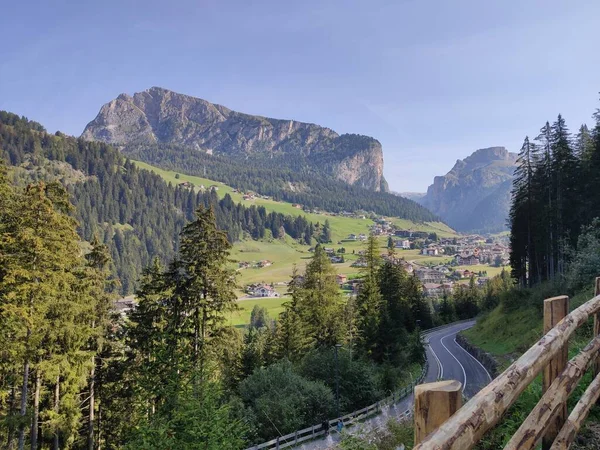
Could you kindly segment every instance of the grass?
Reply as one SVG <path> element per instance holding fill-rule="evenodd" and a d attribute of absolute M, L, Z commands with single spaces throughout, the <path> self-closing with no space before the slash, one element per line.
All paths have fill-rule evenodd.
<path fill-rule="evenodd" d="M 231 186 L 205 178 L 162 169 L 139 161 L 133 161 L 139 168 L 151 171 L 159 175 L 166 181 L 174 185 L 188 181 L 196 187 L 218 185 L 218 194 L 221 198 L 228 194 L 232 197 L 233 201 L 240 204 L 262 206 L 269 212 L 276 212 L 293 216 L 302 215 L 315 224 L 329 221 L 331 227 L 332 243 L 326 246 L 337 249 L 342 247 L 346 249 L 344 263 L 334 265 L 337 272 L 349 276 L 356 276 L 359 270 L 350 266 L 359 257 L 358 252 L 365 248 L 365 242 L 357 241 L 343 241 L 351 234 L 367 234 L 373 221 L 369 219 L 352 218 L 322 214 L 306 213 L 289 203 L 259 198 L 250 201 L 244 200 L 242 194 L 234 191 Z M 310 246 L 300 244 L 288 237 L 284 239 L 266 239 L 258 241 L 250 240 L 234 243 L 232 257 L 236 261 L 251 261 L 269 260 L 273 264 L 266 268 L 252 268 L 240 270 L 238 274 L 238 282 L 241 286 L 252 283 L 274 283 L 279 294 L 285 293 L 285 285 L 289 280 L 294 264 L 301 273 L 312 255 L 309 251 Z M 263 302 L 272 317 L 276 317 L 282 309 L 281 304 L 283 299 L 257 299 L 240 301 L 241 311 L 232 316 L 231 321 L 233 325 L 249 324 L 250 312 L 257 302 Z M 418 231 L 434 232 L 441 236 L 457 236 L 456 232 L 443 223 L 434 222 L 428 223 L 415 223 L 405 219 L 393 218 L 392 221 L 400 228 Z M 418 250 L 398 251 L 397 254 L 405 259 L 426 262 L 444 263 L 448 257 L 431 257 L 420 255 Z M 378 237 L 381 253 L 386 252 L 387 237 Z M 240 298 L 244 294 L 240 291 Z"/>
<path fill-rule="evenodd" d="M 235 192 L 233 188 L 220 182 L 196 176 L 188 175 L 172 171 L 161 169 L 140 161 L 132 161 L 139 167 L 156 173 L 166 181 L 175 185 L 188 180 L 196 186 L 202 185 L 206 186 L 215 185 L 219 187 L 218 193 L 220 198 L 229 193 L 234 202 L 249 205 L 265 206 L 266 210 L 294 216 L 303 215 L 310 221 L 315 223 L 329 220 L 332 230 L 332 237 L 334 242 L 344 239 L 350 234 L 367 233 L 369 226 L 373 224 L 373 220 L 333 216 L 326 214 L 317 214 L 305 213 L 300 209 L 293 207 L 291 203 L 282 202 L 257 198 L 249 201 L 244 200 L 242 194 Z M 457 236 L 457 233 L 445 224 L 440 222 L 432 222 L 416 223 L 405 219 L 391 218 L 391 221 L 401 228 L 416 231 L 434 232 L 443 237 Z"/>
<path fill-rule="evenodd" d="M 495 267 L 487 265 L 479 264 L 480 265 L 459 266 L 455 267 L 456 270 L 463 271 L 468 270 L 471 272 L 475 272 L 476 274 L 481 271 L 483 272 L 487 271 L 487 277 L 491 278 L 501 273 L 504 267 Z M 505 268 L 505 269 L 510 271 L 510 268 Z"/>
<path fill-rule="evenodd" d="M 233 326 L 243 326 L 249 324 L 252 310 L 256 305 L 267 308 L 269 315 L 272 319 L 277 317 L 283 310 L 283 303 L 288 300 L 284 297 L 280 297 L 278 298 L 261 298 L 242 300 L 238 301 L 239 311 L 230 314 L 229 324 Z"/>

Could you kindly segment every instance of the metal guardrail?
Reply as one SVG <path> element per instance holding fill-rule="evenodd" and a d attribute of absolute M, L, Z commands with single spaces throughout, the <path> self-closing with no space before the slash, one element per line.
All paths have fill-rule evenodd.
<path fill-rule="evenodd" d="M 414 391 L 414 387 L 422 382 L 428 372 L 429 364 L 426 360 L 421 373 L 417 380 L 406 386 L 380 401 L 366 407 L 345 415 L 341 417 L 329 420 L 329 432 L 337 432 L 336 427 L 337 423 L 341 420 L 345 427 L 353 425 L 381 412 L 382 408 L 386 406 L 395 404 L 405 398 Z M 249 447 L 245 450 L 269 450 L 273 449 L 278 450 L 294 446 L 306 441 L 325 435 L 322 424 L 319 424 L 278 437 L 266 442 Z M 421 335 L 425 337 L 434 332 L 448 327 L 454 325 L 474 320 L 468 319 L 440 326 L 423 331 Z M 400 415 L 409 417 L 411 413 Z"/>
<path fill-rule="evenodd" d="M 337 432 L 336 427 L 339 421 L 343 421 L 344 427 L 351 426 L 381 412 L 384 407 L 393 405 L 406 397 L 413 392 L 415 386 L 423 381 L 428 371 L 428 364 L 427 360 L 423 367 L 420 375 L 413 383 L 397 391 L 384 399 L 366 407 L 337 418 L 328 420 L 329 432 Z M 248 448 L 247 450 L 269 450 L 274 449 L 278 450 L 297 445 L 303 442 L 317 438 L 326 434 L 321 423 L 271 440 Z"/>

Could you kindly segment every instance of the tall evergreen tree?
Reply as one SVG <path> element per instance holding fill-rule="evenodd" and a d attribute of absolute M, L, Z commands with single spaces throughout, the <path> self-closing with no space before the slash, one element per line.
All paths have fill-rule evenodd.
<path fill-rule="evenodd" d="M 346 334 L 345 325 L 343 318 L 343 304 L 336 278 L 336 272 L 323 248 L 317 244 L 311 261 L 307 265 L 302 287 L 301 303 L 299 308 L 309 336 L 316 347 L 329 347 L 342 342 Z"/>
<path fill-rule="evenodd" d="M 381 265 L 381 260 L 377 238 L 371 234 L 367 240 L 364 256 L 366 266 L 361 272 L 361 280 L 360 289 L 356 301 L 356 309 L 358 336 L 362 351 L 376 359 L 381 359 L 381 355 L 373 355 L 377 348 L 383 306 L 379 283 L 379 273 Z"/>

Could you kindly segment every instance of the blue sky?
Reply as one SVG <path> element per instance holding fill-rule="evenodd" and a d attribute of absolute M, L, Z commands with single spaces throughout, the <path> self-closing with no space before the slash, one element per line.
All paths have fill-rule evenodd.
<path fill-rule="evenodd" d="M 600 1 L 563 1 L 427 0 L 397 1 L 225 1 L 25 1 L 4 3 L 0 16 L 3 44 L 0 48 L 0 107 L 36 119 L 52 131 L 59 130 L 78 136 L 103 104 L 123 92 L 131 93 L 159 86 L 216 102 L 247 113 L 312 122 L 340 131 L 371 135 L 383 143 L 386 176 L 394 191 L 424 191 L 435 175 L 445 174 L 458 158 L 464 158 L 478 148 L 500 145 L 517 152 L 525 134 L 535 135 L 544 122 L 562 113 L 573 131 L 597 109 L 600 86 Z"/>

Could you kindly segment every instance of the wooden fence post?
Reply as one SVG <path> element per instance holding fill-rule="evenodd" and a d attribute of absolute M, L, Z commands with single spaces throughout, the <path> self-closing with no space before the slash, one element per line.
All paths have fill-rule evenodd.
<path fill-rule="evenodd" d="M 453 380 L 417 385 L 415 388 L 415 404 L 414 408 L 415 426 L 415 445 L 419 444 L 428 434 L 435 430 L 459 409 L 462 403 L 462 385 L 459 381 Z"/>
<path fill-rule="evenodd" d="M 594 328 L 593 337 L 600 335 L 600 312 L 594 315 Z M 600 354 L 595 362 L 593 367 L 594 377 L 600 373 Z M 595 289 L 594 296 L 600 295 L 600 277 L 597 277 L 595 281 Z"/>
<path fill-rule="evenodd" d="M 544 334 L 548 333 L 554 327 L 569 313 L 569 296 L 559 296 L 544 300 Z M 568 360 L 568 340 L 555 357 L 553 357 L 543 371 L 543 393 L 547 390 L 555 379 L 565 368 Z M 550 423 L 545 434 L 542 439 L 542 450 L 548 450 L 564 424 L 567 416 L 567 406 L 566 401 L 557 411 Z"/>

